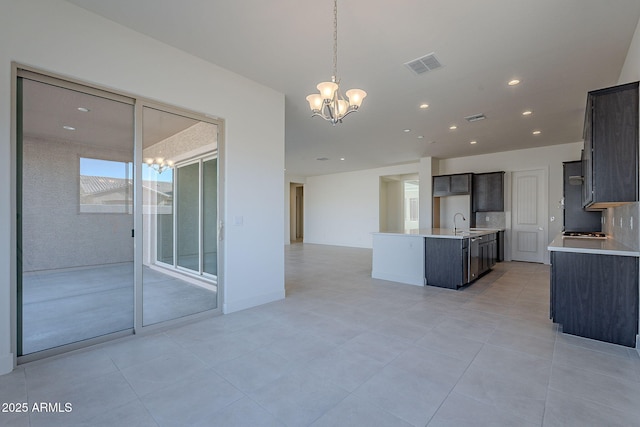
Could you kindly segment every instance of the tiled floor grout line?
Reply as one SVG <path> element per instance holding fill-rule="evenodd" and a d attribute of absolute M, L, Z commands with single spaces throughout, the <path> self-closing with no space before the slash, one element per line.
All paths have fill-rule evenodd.
<path fill-rule="evenodd" d="M 426 421 L 425 427 L 429 425 L 440 409 L 444 404 L 465 374 L 469 369 L 472 366 L 473 362 L 480 353 L 487 343 L 483 342 L 482 346 L 469 363 L 463 372 L 456 381 L 451 388 L 444 399 L 440 403 L 427 422 Z"/>
<path fill-rule="evenodd" d="M 553 362 L 555 357 L 558 333 L 557 328 L 554 336 L 554 340 L 553 351 L 551 357 L 551 362 L 549 370 L 549 376 L 547 385 L 545 393 L 545 404 L 543 408 L 543 412 L 541 422 L 541 427 L 544 426 L 544 423 L 547 410 L 547 404 L 548 400 L 549 392 L 551 388 L 551 379 L 553 374 L 554 364 Z"/>

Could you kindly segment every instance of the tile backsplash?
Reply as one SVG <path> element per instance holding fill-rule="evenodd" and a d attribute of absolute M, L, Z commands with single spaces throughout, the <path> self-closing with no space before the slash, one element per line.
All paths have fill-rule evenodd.
<path fill-rule="evenodd" d="M 640 202 L 635 202 L 613 208 L 608 208 L 603 216 L 603 231 L 617 241 L 634 250 L 640 250 Z"/>
<path fill-rule="evenodd" d="M 502 229 L 506 228 L 506 219 L 505 212 L 475 212 L 476 218 L 476 227 L 481 228 L 489 228 Z"/>

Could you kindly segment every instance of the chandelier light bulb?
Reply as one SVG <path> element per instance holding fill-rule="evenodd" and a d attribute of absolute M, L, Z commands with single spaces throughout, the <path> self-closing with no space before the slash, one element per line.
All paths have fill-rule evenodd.
<path fill-rule="evenodd" d="M 318 94 L 311 94 L 306 97 L 306 99 L 309 103 L 310 109 L 313 111 L 320 111 L 322 107 L 323 103 L 322 97 Z"/>
<path fill-rule="evenodd" d="M 338 90 L 338 84 L 331 82 L 322 82 L 317 85 L 317 89 L 319 90 L 321 97 L 325 100 L 332 100 L 336 91 Z"/>
<path fill-rule="evenodd" d="M 358 89 L 351 89 L 346 92 L 346 95 L 348 99 L 350 105 L 355 107 L 358 108 L 360 107 L 363 100 L 366 96 L 367 94 L 364 90 Z"/>

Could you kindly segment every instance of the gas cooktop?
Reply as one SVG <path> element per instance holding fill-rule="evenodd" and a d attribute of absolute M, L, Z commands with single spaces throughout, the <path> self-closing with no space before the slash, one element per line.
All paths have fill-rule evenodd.
<path fill-rule="evenodd" d="M 605 239 L 607 238 L 606 234 L 601 232 L 580 232 L 570 231 L 567 231 L 563 232 L 563 238 L 569 237 L 570 238 L 586 238 Z"/>

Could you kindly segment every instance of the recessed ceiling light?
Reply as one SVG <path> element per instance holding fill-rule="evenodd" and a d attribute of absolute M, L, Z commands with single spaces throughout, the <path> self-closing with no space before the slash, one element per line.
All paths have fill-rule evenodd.
<path fill-rule="evenodd" d="M 65 126 L 62 127 L 66 130 L 72 131 L 74 131 L 77 129 L 74 127 L 65 125 Z"/>
<path fill-rule="evenodd" d="M 340 160 L 343 161 L 346 159 L 343 157 L 341 157 Z"/>
<path fill-rule="evenodd" d="M 523 116 L 527 116 L 532 114 L 532 111 L 530 110 L 525 110 L 527 111 L 523 111 L 522 114 Z"/>
<path fill-rule="evenodd" d="M 412 130 L 408 129 L 405 129 L 403 131 L 406 133 L 408 133 Z"/>
<path fill-rule="evenodd" d="M 90 110 L 89 108 L 83 107 L 78 107 L 77 110 L 83 112 L 89 112 Z"/>
<path fill-rule="evenodd" d="M 321 161 L 325 161 L 329 160 L 328 158 L 324 157 L 320 157 L 315 160 Z"/>
<path fill-rule="evenodd" d="M 419 135 L 418 137 L 417 135 L 417 139 L 422 139 L 425 137 L 423 135 Z"/>
<path fill-rule="evenodd" d="M 533 135 L 537 135 L 541 134 L 541 131 L 540 130 L 536 130 L 532 132 Z"/>
<path fill-rule="evenodd" d="M 514 80 L 510 80 L 508 83 L 509 86 L 514 86 L 519 84 L 520 82 L 520 80 L 516 79 L 512 79 Z"/>
<path fill-rule="evenodd" d="M 473 140 L 474 141 L 470 141 L 470 144 L 477 144 L 477 141 Z"/>
<path fill-rule="evenodd" d="M 426 109 L 430 106 L 428 105 L 430 104 L 424 103 L 420 105 L 419 108 L 422 109 Z"/>
<path fill-rule="evenodd" d="M 451 130 L 456 130 L 457 128 L 457 126 L 456 125 L 452 125 L 448 128 Z"/>

